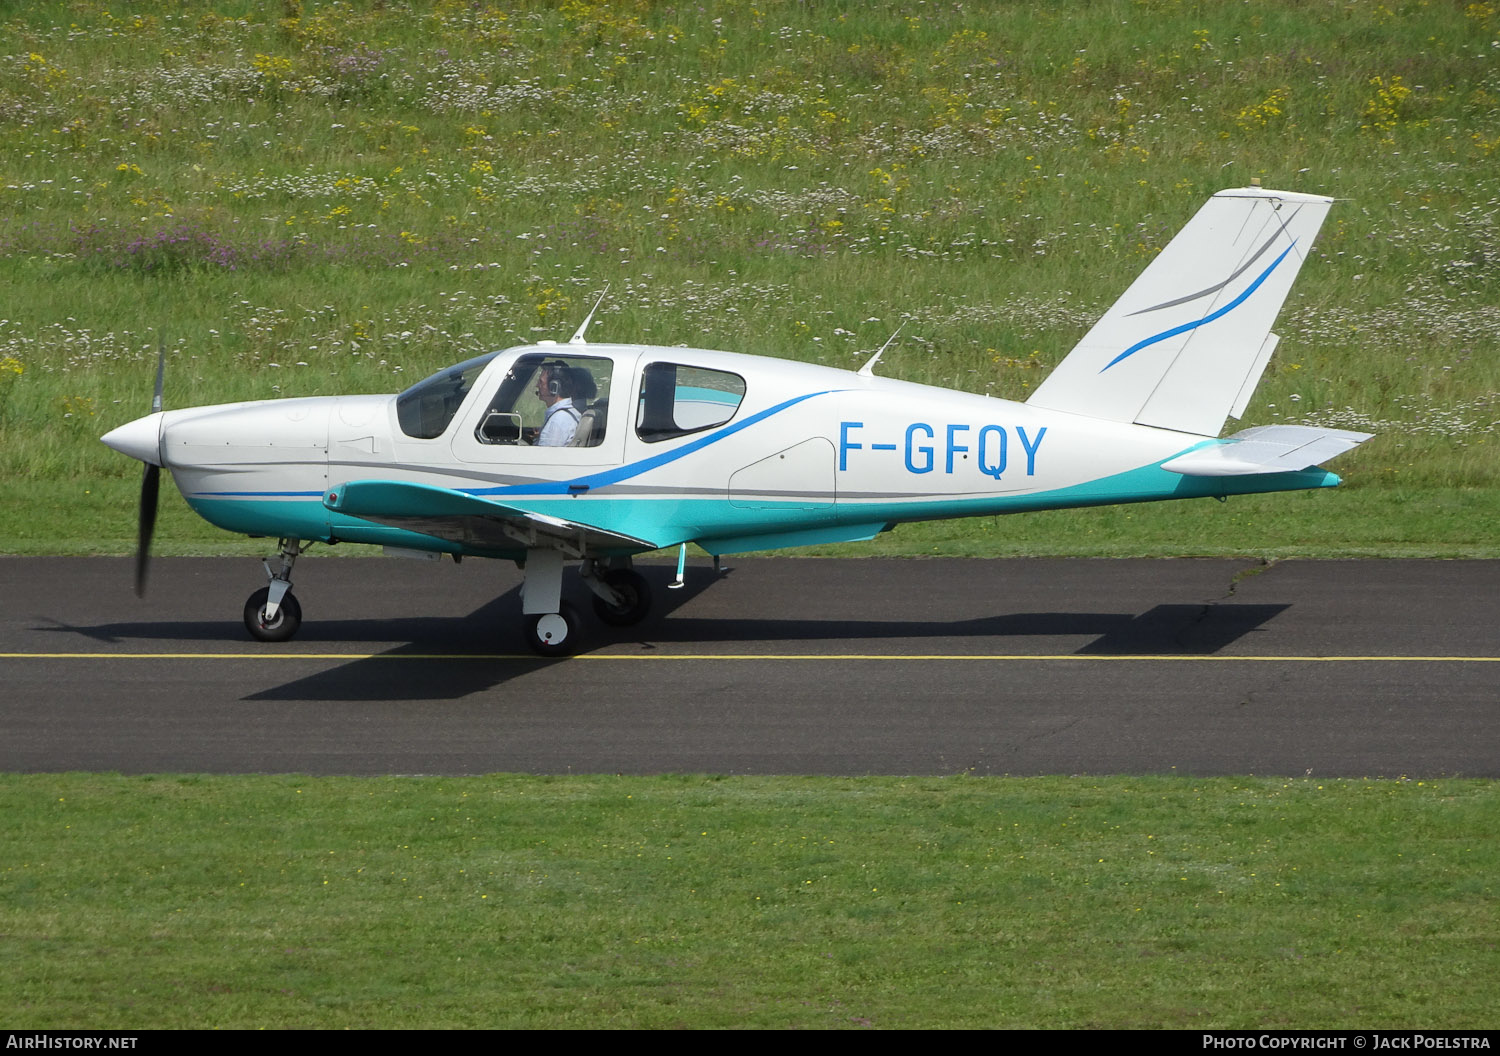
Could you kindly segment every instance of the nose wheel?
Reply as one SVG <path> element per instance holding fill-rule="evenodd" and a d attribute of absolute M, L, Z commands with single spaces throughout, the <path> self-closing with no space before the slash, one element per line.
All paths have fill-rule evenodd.
<path fill-rule="evenodd" d="M 300 540 L 285 538 L 280 541 L 280 569 L 272 572 L 269 562 L 263 562 L 269 585 L 254 592 L 247 600 L 244 610 L 244 624 L 251 637 L 262 642 L 283 642 L 292 638 L 300 627 L 302 617 L 300 605 L 290 591 L 292 567 L 303 549 Z"/>
<path fill-rule="evenodd" d="M 302 617 L 299 603 L 293 594 L 285 592 L 273 615 L 267 616 L 270 588 L 263 587 L 253 593 L 246 602 L 244 613 L 244 622 L 247 630 L 253 638 L 265 642 L 283 642 L 292 638 L 300 627 Z"/>

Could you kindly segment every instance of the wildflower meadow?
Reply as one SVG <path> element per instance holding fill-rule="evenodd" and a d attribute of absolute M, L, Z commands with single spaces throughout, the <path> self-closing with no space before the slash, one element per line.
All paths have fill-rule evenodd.
<path fill-rule="evenodd" d="M 0 7 L 0 399 L 0 551 L 128 551 L 136 465 L 96 444 L 97 435 L 147 409 L 158 343 L 167 349 L 167 407 L 306 394 L 396 391 L 442 365 L 500 346 L 569 334 L 607 284 L 595 339 L 689 344 L 856 367 L 905 322 L 880 370 L 895 377 L 1023 399 L 1210 192 L 1251 181 L 1341 197 L 1278 325 L 1283 340 L 1244 423 L 1309 422 L 1377 432 L 1378 438 L 1338 463 L 1349 482 L 1343 494 L 1241 500 L 1215 512 L 1104 511 L 901 530 L 881 542 L 887 552 L 1257 552 L 1494 554 L 1500 373 L 1500 3 L 1205 3 L 1158 0 L 1050 5 L 916 2 L 831 3 L 360 2 L 180 0 L 123 4 L 76 0 Z M 170 553 L 235 545 L 176 506 L 167 511 L 159 546 Z"/>
<path fill-rule="evenodd" d="M 905 525 L 858 550 L 882 553 L 1500 557 L 1500 0 L 1082 0 L 1067 4 L 938 0 L 0 0 L 0 553 L 124 553 L 134 548 L 140 465 L 99 445 L 99 435 L 148 411 L 160 347 L 168 408 L 299 395 L 394 392 L 445 365 L 510 344 L 568 337 L 607 285 L 593 340 L 703 346 L 857 368 L 904 323 L 881 374 L 1014 399 L 1026 396 L 1212 192 L 1251 182 L 1340 198 L 1279 321 L 1280 344 L 1242 424 L 1316 423 L 1379 434 L 1334 465 L 1348 483 L 1338 490 Z M 1133 778 L 388 777 L 0 774 L 0 1014 L 10 1029 L 273 1027 L 764 1027 L 1487 1028 L 1495 1018 L 1494 783 L 1481 781 Z M 167 488 L 156 547 L 163 554 L 265 552 L 199 522 Z"/>

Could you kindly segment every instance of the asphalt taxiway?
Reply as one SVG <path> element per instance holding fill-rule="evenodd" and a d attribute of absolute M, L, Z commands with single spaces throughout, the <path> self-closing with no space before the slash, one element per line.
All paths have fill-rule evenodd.
<path fill-rule="evenodd" d="M 272 647 L 250 641 L 239 621 L 245 597 L 265 579 L 252 559 L 158 559 L 145 601 L 134 597 L 129 559 L 0 558 L 6 604 L 0 618 L 0 770 L 361 774 L 651 772 L 846 774 L 1255 774 L 1335 776 L 1500 775 L 1500 562 L 1171 560 L 826 560 L 787 558 L 734 560 L 720 577 L 697 563 L 682 590 L 668 590 L 670 566 L 645 566 L 658 606 L 647 622 L 622 632 L 592 623 L 582 656 L 546 662 L 525 654 L 518 628 L 520 575 L 509 564 L 305 557 L 295 571 L 305 622 L 296 641 Z"/>

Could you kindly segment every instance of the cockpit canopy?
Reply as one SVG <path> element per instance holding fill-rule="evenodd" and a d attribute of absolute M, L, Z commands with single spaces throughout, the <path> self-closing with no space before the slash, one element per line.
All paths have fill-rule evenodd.
<path fill-rule="evenodd" d="M 567 445 L 587 448 L 601 444 L 605 434 L 617 360 L 609 355 L 579 355 L 569 348 L 519 354 L 502 376 L 489 381 L 480 396 L 488 409 L 478 419 L 476 438 L 480 444 L 535 444 L 552 403 L 567 400 L 572 419 L 580 426 Z M 680 361 L 674 350 L 661 350 L 661 358 L 648 358 L 640 368 L 640 384 L 633 418 L 637 437 L 647 443 L 657 443 L 713 428 L 734 419 L 747 391 L 743 377 L 732 372 Z M 417 439 L 436 439 L 445 433 L 490 362 L 502 352 L 486 354 L 444 369 L 405 390 L 397 398 L 397 419 L 404 434 Z"/>
<path fill-rule="evenodd" d="M 455 416 L 472 386 L 489 363 L 500 352 L 492 352 L 443 369 L 403 391 L 397 398 L 397 417 L 402 431 L 413 438 L 432 439 L 441 435 Z"/>

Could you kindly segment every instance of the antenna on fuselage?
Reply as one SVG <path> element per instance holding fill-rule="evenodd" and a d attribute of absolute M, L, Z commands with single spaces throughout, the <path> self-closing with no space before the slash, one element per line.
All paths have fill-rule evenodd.
<path fill-rule="evenodd" d="M 887 341 L 857 372 L 860 376 L 874 377 L 874 367 L 881 356 L 894 342 L 904 328 L 905 320 Z"/>
<path fill-rule="evenodd" d="M 593 307 L 570 339 L 568 344 L 575 345 L 587 344 L 584 336 L 585 332 L 609 290 L 609 283 L 606 286 Z"/>

